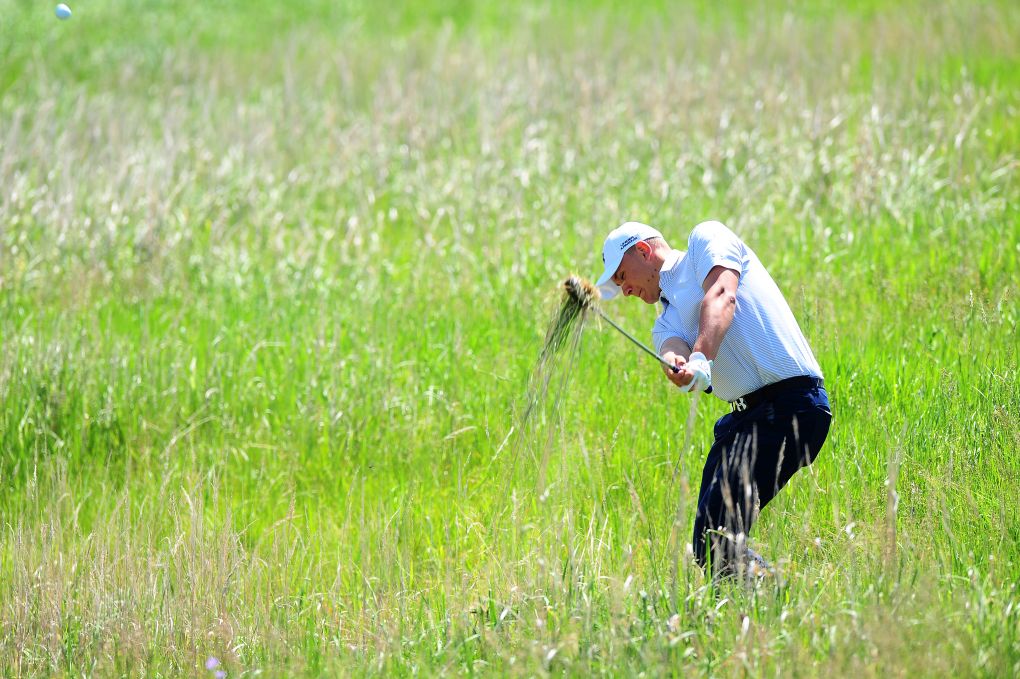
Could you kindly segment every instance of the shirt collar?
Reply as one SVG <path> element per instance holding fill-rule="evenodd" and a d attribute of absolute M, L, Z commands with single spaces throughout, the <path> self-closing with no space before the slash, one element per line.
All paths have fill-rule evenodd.
<path fill-rule="evenodd" d="M 671 250 L 664 258 L 663 264 L 660 269 L 660 290 L 661 288 L 661 283 L 664 278 L 668 280 L 678 271 L 678 265 L 682 260 L 685 253 L 677 250 Z M 667 297 L 663 294 L 659 297 L 664 309 L 669 305 Z"/>
<path fill-rule="evenodd" d="M 676 266 L 682 259 L 684 254 L 682 251 L 672 250 L 665 256 L 663 264 L 660 269 L 660 276 L 669 276 L 673 274 L 676 268 Z"/>

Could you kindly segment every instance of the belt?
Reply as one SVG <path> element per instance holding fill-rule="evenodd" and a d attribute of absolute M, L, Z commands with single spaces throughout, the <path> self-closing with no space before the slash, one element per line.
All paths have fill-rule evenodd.
<path fill-rule="evenodd" d="M 822 378 L 807 376 L 798 376 L 779 381 L 765 386 L 730 402 L 732 412 L 742 412 L 755 407 L 765 401 L 773 399 L 783 392 L 794 389 L 804 389 L 818 387 L 823 387 L 824 383 Z"/>

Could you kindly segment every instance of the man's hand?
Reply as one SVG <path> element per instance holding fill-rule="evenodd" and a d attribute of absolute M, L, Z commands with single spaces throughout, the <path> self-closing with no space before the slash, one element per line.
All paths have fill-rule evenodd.
<path fill-rule="evenodd" d="M 693 374 L 684 369 L 688 361 L 683 355 L 670 351 L 665 351 L 662 355 L 663 359 L 680 370 L 674 371 L 662 364 L 662 368 L 669 380 L 678 387 L 685 388 L 694 378 Z"/>
<path fill-rule="evenodd" d="M 690 356 L 683 370 L 683 377 L 684 377 L 682 389 L 688 392 L 703 391 L 707 390 L 711 385 L 711 375 L 712 361 L 709 361 L 703 353 L 695 351 Z"/>

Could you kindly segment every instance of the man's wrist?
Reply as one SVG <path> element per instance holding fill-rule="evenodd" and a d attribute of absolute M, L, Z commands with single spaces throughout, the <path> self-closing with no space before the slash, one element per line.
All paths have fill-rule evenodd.
<path fill-rule="evenodd" d="M 692 349 L 691 356 L 694 356 L 696 354 L 701 354 L 705 360 L 714 360 L 714 356 L 710 358 L 708 355 L 708 348 L 707 343 L 699 339 L 695 344 Z"/>
<path fill-rule="evenodd" d="M 687 369 L 693 374 L 692 379 L 688 385 L 686 391 L 690 392 L 697 391 L 707 391 L 711 386 L 711 371 L 712 363 L 701 351 L 694 351 L 691 354 L 686 365 Z"/>

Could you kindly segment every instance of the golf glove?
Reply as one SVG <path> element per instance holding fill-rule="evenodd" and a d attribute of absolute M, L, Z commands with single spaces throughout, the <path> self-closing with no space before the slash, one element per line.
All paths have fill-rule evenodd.
<path fill-rule="evenodd" d="M 690 355 L 685 367 L 693 373 L 693 378 L 690 383 L 681 389 L 689 393 L 707 390 L 711 385 L 711 373 L 712 361 L 707 360 L 706 356 L 701 352 L 695 352 Z"/>

